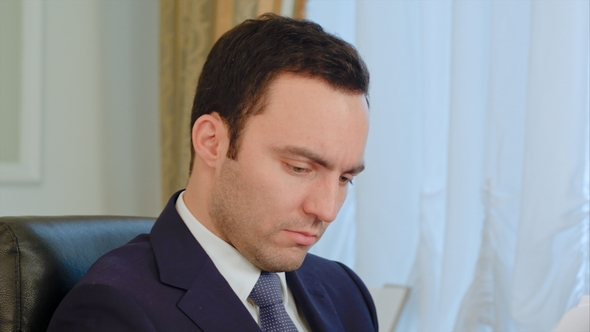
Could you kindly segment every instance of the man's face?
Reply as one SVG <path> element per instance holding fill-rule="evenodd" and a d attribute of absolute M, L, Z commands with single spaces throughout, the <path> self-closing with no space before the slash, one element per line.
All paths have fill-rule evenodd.
<path fill-rule="evenodd" d="M 251 262 L 262 270 L 278 272 L 295 270 L 301 265 L 309 248 L 319 240 L 329 223 L 334 220 L 346 196 L 350 180 L 363 169 L 363 155 L 368 129 L 368 109 L 364 95 L 349 94 L 336 90 L 321 80 L 292 75 L 283 74 L 272 82 L 266 95 L 264 112 L 248 119 L 242 138 L 237 160 L 226 159 L 212 189 L 209 212 L 215 233 L 234 247 Z"/>

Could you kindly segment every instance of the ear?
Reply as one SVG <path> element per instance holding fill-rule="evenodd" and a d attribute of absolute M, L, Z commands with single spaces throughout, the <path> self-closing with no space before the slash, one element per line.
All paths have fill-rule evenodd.
<path fill-rule="evenodd" d="M 205 164 L 211 168 L 217 168 L 217 166 L 221 165 L 226 155 L 229 144 L 228 129 L 218 113 L 214 112 L 213 113 L 200 116 L 195 122 L 192 128 L 192 144 L 197 158 L 200 158 Z"/>

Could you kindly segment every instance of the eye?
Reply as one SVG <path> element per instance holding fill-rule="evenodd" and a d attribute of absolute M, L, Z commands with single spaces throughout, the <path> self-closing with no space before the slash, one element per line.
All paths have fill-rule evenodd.
<path fill-rule="evenodd" d="M 348 184 L 353 185 L 353 178 L 350 178 L 345 176 L 341 176 L 340 178 L 340 182 L 343 184 Z"/>
<path fill-rule="evenodd" d="M 306 168 L 294 166 L 293 165 L 289 165 L 289 166 L 293 173 L 299 174 L 303 174 L 309 172 L 310 170 Z"/>

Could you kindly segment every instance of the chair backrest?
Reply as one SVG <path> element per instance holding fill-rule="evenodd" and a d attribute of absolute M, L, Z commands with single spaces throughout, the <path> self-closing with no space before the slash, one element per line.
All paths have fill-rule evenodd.
<path fill-rule="evenodd" d="M 0 217 L 0 332 L 24 331 L 28 332 L 45 331 L 54 311 L 63 298 L 98 258 L 109 251 L 122 245 L 142 233 L 148 233 L 156 220 L 151 218 L 104 216 L 67 216 L 61 217 Z"/>

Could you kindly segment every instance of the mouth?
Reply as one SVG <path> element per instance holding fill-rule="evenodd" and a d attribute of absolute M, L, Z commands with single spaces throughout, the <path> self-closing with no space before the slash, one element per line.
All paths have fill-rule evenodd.
<path fill-rule="evenodd" d="M 284 230 L 284 231 L 289 238 L 293 241 L 299 245 L 306 246 L 311 246 L 317 242 L 318 238 L 319 237 L 315 234 L 304 232 L 288 230 Z"/>

